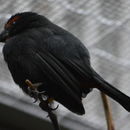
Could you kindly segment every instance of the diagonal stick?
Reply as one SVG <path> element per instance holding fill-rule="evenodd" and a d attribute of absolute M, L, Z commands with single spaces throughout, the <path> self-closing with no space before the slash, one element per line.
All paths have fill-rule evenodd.
<path fill-rule="evenodd" d="M 113 122 L 111 110 L 110 105 L 108 101 L 108 100 L 107 96 L 103 93 L 101 91 L 101 96 L 104 108 L 105 115 L 107 123 L 108 130 L 115 130 L 114 122 Z"/>

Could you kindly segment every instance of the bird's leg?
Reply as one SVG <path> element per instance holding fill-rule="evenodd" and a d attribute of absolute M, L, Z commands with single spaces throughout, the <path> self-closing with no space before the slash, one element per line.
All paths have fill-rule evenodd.
<path fill-rule="evenodd" d="M 58 108 L 58 106 L 55 108 L 54 109 L 50 107 L 52 103 L 54 100 L 53 98 L 49 97 L 48 97 L 45 99 L 44 100 L 42 94 L 45 94 L 43 93 L 38 93 L 40 92 L 37 93 L 38 90 L 37 89 L 39 85 L 37 86 L 36 84 L 32 84 L 32 82 L 28 80 L 25 81 L 25 82 L 28 86 L 31 91 L 34 90 L 34 93 L 36 88 L 37 97 L 37 101 L 38 99 L 40 101 L 39 105 L 41 109 L 47 112 L 48 112 L 48 116 L 52 122 L 53 126 L 54 126 L 54 130 L 60 130 L 57 118 L 55 114 L 52 112 Z"/>
<path fill-rule="evenodd" d="M 112 115 L 110 107 L 107 96 L 103 93 L 101 93 L 101 96 L 104 108 L 106 118 L 107 122 L 108 130 L 115 130 L 114 123 L 113 122 Z"/>
<path fill-rule="evenodd" d="M 38 91 L 38 87 L 42 85 L 42 83 L 36 83 L 34 84 L 29 80 L 28 79 L 24 82 L 26 83 L 28 87 L 28 91 L 29 95 L 35 99 L 34 104 L 38 99 L 38 95 L 40 94 L 44 94 L 46 92 L 44 91 L 40 92 Z"/>
<path fill-rule="evenodd" d="M 49 97 L 45 97 L 47 98 L 43 100 L 44 99 L 40 96 L 42 95 L 39 95 L 39 100 L 40 100 L 42 104 L 40 105 L 44 105 L 41 107 L 47 108 L 52 111 L 56 111 L 54 110 L 58 109 L 59 105 L 58 105 L 54 108 L 52 108 L 52 106 L 54 102 L 53 103 L 54 99 L 54 98 L 47 96 Z M 48 107 L 44 107 L 45 103 L 47 106 Z"/>
<path fill-rule="evenodd" d="M 40 100 L 41 99 L 42 103 L 43 101 L 46 102 L 47 105 L 49 106 L 50 110 L 56 110 L 57 109 L 59 105 L 58 104 L 55 108 L 51 108 L 51 106 L 54 100 L 53 98 L 49 97 L 46 95 L 44 95 L 45 91 L 40 92 L 36 89 L 41 85 L 43 84 L 41 83 L 36 83 L 34 84 L 29 80 L 28 79 L 24 82 L 28 85 L 28 89 L 31 97 L 33 97 L 35 99 L 34 103 L 39 99 Z M 40 95 L 41 98 L 40 99 L 39 96 Z"/>

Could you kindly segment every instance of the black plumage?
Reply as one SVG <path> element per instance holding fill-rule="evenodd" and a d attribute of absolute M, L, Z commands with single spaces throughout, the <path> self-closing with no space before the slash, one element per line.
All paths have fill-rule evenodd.
<path fill-rule="evenodd" d="M 28 79 L 34 83 L 42 82 L 43 84 L 39 87 L 39 91 L 45 91 L 47 95 L 48 95 L 66 107 L 71 111 L 78 114 L 85 114 L 84 108 L 82 102 L 82 97 L 90 92 L 94 88 L 98 89 L 106 94 L 111 97 L 123 106 L 126 110 L 130 111 L 130 98 L 118 90 L 108 83 L 95 72 L 92 68 L 90 64 L 90 58 L 89 53 L 86 47 L 82 44 L 80 40 L 73 35 L 67 31 L 56 25 L 43 16 L 30 12 L 26 12 L 24 13 L 19 13 L 13 16 L 9 19 L 5 25 L 5 30 L 1 33 L 0 37 L 0 41 L 5 43 L 3 50 L 4 58 L 8 66 L 14 80 L 16 84 L 17 84 L 22 88 L 24 92 L 28 94 L 27 84 L 26 86 L 25 80 Z"/>

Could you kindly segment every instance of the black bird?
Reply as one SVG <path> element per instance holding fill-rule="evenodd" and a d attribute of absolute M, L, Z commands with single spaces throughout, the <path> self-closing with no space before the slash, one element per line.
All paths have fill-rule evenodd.
<path fill-rule="evenodd" d="M 57 101 L 63 105 L 71 111 L 78 114 L 84 114 L 85 112 L 82 102 L 82 98 L 86 96 L 93 88 L 96 88 L 102 92 L 106 94 L 115 100 L 120 104 L 128 111 L 130 112 L 130 98 L 115 88 L 107 82 L 94 71 L 90 64 L 90 57 L 87 48 L 83 45 L 81 41 L 72 34 L 58 26 L 54 24 L 45 17 L 32 12 L 24 12 L 22 13 L 18 13 L 14 15 L 9 19 L 5 25 L 4 30 L 0 36 L 0 41 L 5 43 L 3 48 L 3 52 L 4 58 L 15 82 L 17 84 L 22 88 L 25 93 L 29 94 L 29 91 L 25 82 L 26 79 L 28 79 L 34 83 L 42 83 L 38 88 L 39 92 L 44 91 L 46 95 L 47 95 Z"/>

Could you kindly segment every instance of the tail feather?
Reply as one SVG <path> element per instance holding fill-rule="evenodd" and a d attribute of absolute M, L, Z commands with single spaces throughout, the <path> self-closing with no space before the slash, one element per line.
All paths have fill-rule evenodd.
<path fill-rule="evenodd" d="M 98 89 L 102 92 L 104 93 L 116 101 L 121 105 L 129 112 L 130 112 L 130 97 L 126 95 L 117 89 L 112 86 L 112 85 L 108 83 L 95 72 L 94 73 L 94 79 L 95 79 L 97 84 L 99 85 Z"/>

